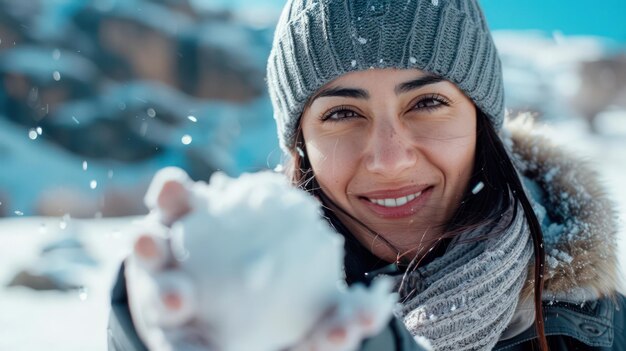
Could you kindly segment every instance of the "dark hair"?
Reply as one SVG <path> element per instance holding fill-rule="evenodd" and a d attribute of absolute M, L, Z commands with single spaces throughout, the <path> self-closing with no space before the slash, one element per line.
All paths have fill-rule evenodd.
<path fill-rule="evenodd" d="M 520 177 L 514 164 L 501 139 L 485 114 L 477 108 L 477 139 L 473 173 L 470 180 L 470 185 L 482 182 L 485 187 L 475 195 L 469 186 L 462 202 L 449 221 L 445 224 L 444 237 L 451 238 L 463 231 L 499 221 L 510 204 L 514 203 L 514 213 L 518 212 L 520 204 L 529 226 L 534 248 L 534 268 L 533 272 L 535 317 L 539 348 L 544 351 L 548 350 L 545 332 L 542 306 L 543 276 L 545 257 L 543 245 L 543 235 L 539 222 L 528 197 L 524 191 Z M 328 208 L 327 214 L 333 217 L 333 211 L 338 211 L 355 221 L 372 233 L 377 234 L 363 223 L 336 204 L 321 190 L 315 178 L 304 147 L 304 140 L 300 125 L 296 135 L 296 151 L 285 169 L 288 176 L 293 184 L 321 200 L 323 205 Z M 499 235 L 507 229 L 508 225 L 496 232 L 487 234 L 490 236 Z M 330 222 L 341 221 L 335 216 Z M 431 249 L 438 243 L 434 242 Z"/>

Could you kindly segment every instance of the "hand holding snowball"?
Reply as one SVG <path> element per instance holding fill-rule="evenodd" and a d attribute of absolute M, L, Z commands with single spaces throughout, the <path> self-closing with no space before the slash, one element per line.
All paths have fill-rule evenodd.
<path fill-rule="evenodd" d="M 389 320 L 395 297 L 389 293 L 391 283 L 385 279 L 376 280 L 370 289 L 358 285 L 348 288 L 342 280 L 343 241 L 319 215 L 319 205 L 312 197 L 290 186 L 281 175 L 269 173 L 246 174 L 237 179 L 231 179 L 221 174 L 213 175 L 210 185 L 200 182 L 192 182 L 181 169 L 168 168 L 157 173 L 144 200 L 152 212 L 139 224 L 142 233 L 135 242 L 133 256 L 128 260 L 126 275 L 131 313 L 137 330 L 144 343 L 152 350 L 276 351 L 281 350 L 314 351 L 355 350 L 364 338 L 378 333 Z"/>

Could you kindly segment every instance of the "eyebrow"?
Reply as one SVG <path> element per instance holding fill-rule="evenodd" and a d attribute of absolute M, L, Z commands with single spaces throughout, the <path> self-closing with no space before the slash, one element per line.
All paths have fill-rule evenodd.
<path fill-rule="evenodd" d="M 367 90 L 356 88 L 347 88 L 338 86 L 340 87 L 331 87 L 321 91 L 310 100 L 311 103 L 318 98 L 323 97 L 345 97 L 361 99 L 369 99 L 370 96 Z M 406 82 L 398 84 L 394 90 L 397 95 L 417 89 L 427 85 L 434 84 L 445 80 L 444 78 L 433 75 L 426 75 L 419 78 Z"/>
<path fill-rule="evenodd" d="M 355 88 L 332 87 L 323 90 L 316 95 L 314 99 L 321 97 L 347 97 L 361 99 L 369 99 L 369 94 L 366 90 Z"/>
<path fill-rule="evenodd" d="M 409 92 L 427 85 L 433 84 L 446 80 L 443 78 L 438 76 L 432 75 L 426 75 L 419 78 L 406 82 L 397 85 L 394 90 L 397 95 Z"/>

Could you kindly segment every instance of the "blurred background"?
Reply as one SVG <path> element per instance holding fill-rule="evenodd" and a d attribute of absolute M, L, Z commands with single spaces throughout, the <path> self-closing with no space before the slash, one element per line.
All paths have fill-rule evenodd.
<path fill-rule="evenodd" d="M 278 5 L 267 9 L 260 5 L 240 4 L 243 11 L 226 1 L 209 6 L 205 2 L 180 0 L 138 1 L 1 0 L 0 5 L 0 161 L 0 216 L 30 215 L 59 216 L 66 214 L 76 218 L 117 216 L 144 213 L 142 195 L 154 171 L 166 165 L 174 165 L 186 169 L 194 179 L 207 179 L 216 169 L 232 174 L 264 168 L 280 159 L 264 82 L 265 62 L 269 52 Z"/>
<path fill-rule="evenodd" d="M 283 0 L 0 0 L 0 218 L 0 322 L 0 350 L 106 350 L 106 325 L 108 290 L 120 261 L 134 238 L 129 226 L 135 216 L 144 214 L 143 195 L 154 172 L 167 165 L 182 167 L 196 180 L 206 180 L 218 169 L 232 175 L 276 167 L 282 160 L 264 80 L 265 65 Z M 587 1 L 503 0 L 481 0 L 503 61 L 508 110 L 514 113 L 526 110 L 553 129 L 554 137 L 594 162 L 619 204 L 623 226 L 626 198 L 626 155 L 626 1 L 608 0 L 592 5 Z"/>

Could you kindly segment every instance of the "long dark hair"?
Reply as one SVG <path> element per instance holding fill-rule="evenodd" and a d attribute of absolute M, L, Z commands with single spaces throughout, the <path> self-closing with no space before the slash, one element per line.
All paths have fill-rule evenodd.
<path fill-rule="evenodd" d="M 534 248 L 534 268 L 533 273 L 535 317 L 539 348 L 544 351 L 549 350 L 545 334 L 542 304 L 543 279 L 545 256 L 542 231 L 529 199 L 523 188 L 521 179 L 514 164 L 501 139 L 486 115 L 477 108 L 477 139 L 473 173 L 470 179 L 469 186 L 460 205 L 451 218 L 445 225 L 445 233 L 442 237 L 451 238 L 466 230 L 498 222 L 510 205 L 514 203 L 514 212 L 518 212 L 520 204 L 529 226 Z M 287 164 L 285 171 L 293 184 L 320 199 L 323 205 L 330 210 L 326 212 L 332 222 L 341 221 L 332 211 L 339 211 L 376 236 L 376 233 L 332 201 L 320 188 L 315 178 L 305 150 L 302 131 L 299 126 L 296 135 L 296 150 Z M 472 187 L 481 181 L 484 187 L 474 195 Z M 508 229 L 500 226 L 501 230 L 487 235 L 499 235 Z M 431 243 L 431 250 L 439 242 Z"/>

